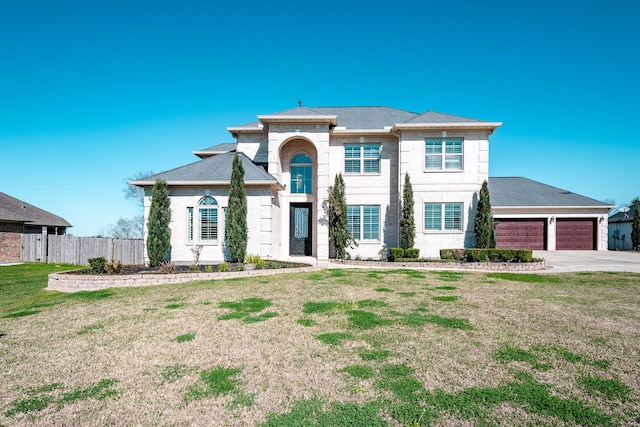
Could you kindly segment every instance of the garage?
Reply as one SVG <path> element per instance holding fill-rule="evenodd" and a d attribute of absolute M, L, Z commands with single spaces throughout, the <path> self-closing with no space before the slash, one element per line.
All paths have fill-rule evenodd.
<path fill-rule="evenodd" d="M 521 249 L 546 250 L 546 220 L 542 219 L 496 219 L 496 247 L 502 249 Z"/>
<path fill-rule="evenodd" d="M 557 219 L 556 224 L 556 250 L 592 250 L 596 249 L 595 245 L 596 239 L 595 234 L 596 232 L 595 219 Z"/>

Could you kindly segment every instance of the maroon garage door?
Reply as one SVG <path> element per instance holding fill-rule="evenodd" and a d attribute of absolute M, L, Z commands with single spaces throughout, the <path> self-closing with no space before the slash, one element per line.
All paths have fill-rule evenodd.
<path fill-rule="evenodd" d="M 591 219 L 557 219 L 556 224 L 556 249 L 561 250 L 594 250 L 596 240 L 595 235 L 596 229 L 595 224 L 595 220 Z"/>
<path fill-rule="evenodd" d="M 497 219 L 496 232 L 496 247 L 504 249 L 521 249 L 546 250 L 546 219 L 536 220 Z"/>

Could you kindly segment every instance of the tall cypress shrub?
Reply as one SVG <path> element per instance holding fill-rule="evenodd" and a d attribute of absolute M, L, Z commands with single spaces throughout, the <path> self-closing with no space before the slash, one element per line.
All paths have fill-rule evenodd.
<path fill-rule="evenodd" d="M 413 248 L 414 244 L 415 234 L 414 205 L 414 202 L 412 186 L 410 180 L 409 174 L 405 174 L 405 179 L 403 192 L 402 213 L 400 221 L 400 247 L 404 249 Z"/>
<path fill-rule="evenodd" d="M 228 205 L 225 223 L 225 232 L 227 249 L 232 262 L 244 262 L 245 258 L 248 238 L 247 219 L 247 205 L 246 190 L 244 186 L 244 170 L 240 156 L 236 153 L 233 158 Z"/>
<path fill-rule="evenodd" d="M 156 180 L 152 191 L 150 211 L 148 220 L 147 253 L 149 260 L 150 266 L 154 267 L 158 266 L 164 261 L 169 259 L 170 242 L 171 232 L 169 225 L 171 217 L 169 193 L 168 186 L 165 180 Z"/>
<path fill-rule="evenodd" d="M 347 206 L 345 192 L 345 185 L 341 172 L 335 176 L 334 186 L 329 187 L 329 238 L 334 247 L 337 259 L 344 259 L 346 255 L 346 248 L 357 244 L 351 235 L 348 228 L 347 211 Z"/>
<path fill-rule="evenodd" d="M 636 202 L 635 211 L 633 219 L 632 224 L 631 236 L 632 246 L 634 250 L 640 250 L 640 202 Z"/>
<path fill-rule="evenodd" d="M 479 197 L 476 216 L 474 222 L 474 229 L 476 240 L 476 248 L 495 248 L 496 244 L 495 229 L 495 224 L 492 213 L 490 201 L 490 196 L 488 186 L 488 182 L 485 180 L 482 185 L 481 189 L 479 193 Z"/>

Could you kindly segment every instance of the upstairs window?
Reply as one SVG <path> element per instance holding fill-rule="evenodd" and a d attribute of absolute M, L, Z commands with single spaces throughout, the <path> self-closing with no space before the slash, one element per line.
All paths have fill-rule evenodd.
<path fill-rule="evenodd" d="M 290 165 L 291 180 L 290 191 L 293 194 L 312 194 L 312 162 L 308 155 L 302 154 L 298 154 L 292 158 Z"/>
<path fill-rule="evenodd" d="M 450 171 L 463 170 L 463 141 L 460 137 L 455 139 L 425 139 L 425 171 Z"/>
<path fill-rule="evenodd" d="M 344 144 L 345 154 L 345 174 L 358 174 L 362 173 L 367 174 L 380 174 L 380 157 L 381 149 L 380 144 Z"/>

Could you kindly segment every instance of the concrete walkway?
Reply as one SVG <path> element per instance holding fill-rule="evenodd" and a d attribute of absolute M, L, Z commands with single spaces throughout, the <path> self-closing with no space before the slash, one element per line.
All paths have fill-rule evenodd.
<path fill-rule="evenodd" d="M 541 258 L 545 259 L 548 269 L 541 272 L 548 273 L 591 271 L 631 272 L 640 273 L 640 252 L 618 251 L 534 251 L 532 255 L 536 258 Z"/>

